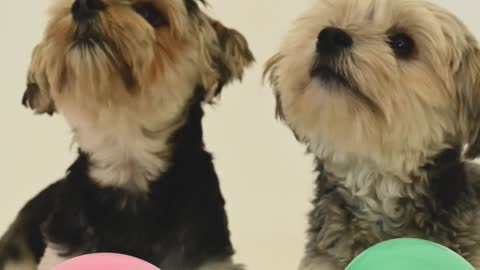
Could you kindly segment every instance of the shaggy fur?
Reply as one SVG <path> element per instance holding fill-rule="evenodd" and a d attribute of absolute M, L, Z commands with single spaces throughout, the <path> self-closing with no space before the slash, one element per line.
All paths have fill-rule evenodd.
<path fill-rule="evenodd" d="M 399 237 L 418 237 L 438 242 L 456 251 L 480 270 L 480 175 L 477 166 L 468 161 L 480 154 L 480 51 L 476 40 L 459 19 L 446 10 L 424 0 L 319 0 L 294 25 L 277 54 L 270 59 L 266 66 L 265 76 L 270 76 L 277 100 L 277 115 L 292 129 L 298 140 L 307 145 L 309 151 L 315 155 L 319 174 L 313 210 L 310 215 L 309 242 L 301 270 L 341 270 L 363 250 L 381 241 Z"/>
<path fill-rule="evenodd" d="M 43 191 L 25 206 L 9 230 L 0 241 L 0 270 L 16 269 L 31 270 L 36 268 L 48 245 L 50 252 L 65 258 L 92 252 L 115 252 L 136 256 L 165 269 L 191 270 L 196 269 L 239 269 L 232 261 L 233 249 L 230 242 L 224 204 L 210 154 L 204 150 L 202 128 L 203 104 L 212 102 L 226 84 L 242 77 L 244 69 L 254 60 L 243 35 L 225 27 L 202 12 L 198 4 L 204 1 L 184 0 L 152 0 L 148 1 L 102 0 L 61 0 L 54 5 L 44 38 L 34 51 L 23 103 L 38 113 L 61 113 L 72 127 L 74 138 L 80 149 L 78 158 L 68 171 L 66 177 Z"/>

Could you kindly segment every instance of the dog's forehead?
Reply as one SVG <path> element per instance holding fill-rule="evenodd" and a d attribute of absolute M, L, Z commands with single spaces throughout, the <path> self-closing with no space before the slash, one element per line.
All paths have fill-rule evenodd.
<path fill-rule="evenodd" d="M 436 13 L 444 13 L 444 10 L 431 2 L 422 0 L 318 0 L 313 9 L 307 10 L 307 17 L 316 18 L 332 24 L 357 25 L 365 24 L 380 23 L 384 25 L 389 24 L 408 24 L 409 22 L 418 23 L 427 23 L 431 24 L 433 19 L 437 19 Z"/>
<path fill-rule="evenodd" d="M 295 30 L 302 28 L 307 31 L 310 29 L 314 33 L 324 27 L 332 26 L 345 29 L 356 38 L 381 37 L 386 34 L 397 32 L 406 32 L 411 35 L 416 39 L 424 40 L 430 44 L 433 39 L 437 42 L 443 42 L 446 36 L 456 39 L 461 39 L 469 31 L 456 16 L 444 8 L 432 2 L 423 0 L 318 0 L 312 9 L 307 10 L 305 14 L 298 20 Z"/>

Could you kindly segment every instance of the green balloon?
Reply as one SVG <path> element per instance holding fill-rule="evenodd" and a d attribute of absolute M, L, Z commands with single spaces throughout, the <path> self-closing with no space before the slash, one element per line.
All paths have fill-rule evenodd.
<path fill-rule="evenodd" d="M 476 270 L 466 260 L 456 253 L 449 249 L 433 242 L 417 239 L 402 238 L 383 242 L 368 249 L 352 261 L 346 270 Z"/>

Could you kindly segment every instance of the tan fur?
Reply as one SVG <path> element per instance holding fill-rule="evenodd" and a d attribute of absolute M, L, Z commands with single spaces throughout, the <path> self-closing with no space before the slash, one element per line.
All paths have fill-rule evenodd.
<path fill-rule="evenodd" d="M 90 175 L 102 186 L 116 186 L 143 191 L 148 189 L 149 182 L 169 167 L 169 150 L 168 139 L 182 123 L 185 109 L 197 86 L 202 84 L 209 102 L 216 95 L 217 87 L 242 77 L 243 71 L 253 60 L 245 39 L 238 33 L 215 22 L 200 10 L 194 15 L 188 13 L 183 0 L 167 1 L 162 0 L 134 1 L 104 0 L 108 8 L 99 13 L 94 27 L 102 40 L 91 40 L 91 47 L 83 48 L 75 42 L 75 33 L 86 31 L 72 19 L 71 10 L 73 0 L 63 0 L 57 2 L 51 9 L 49 22 L 43 39 L 34 51 L 28 78 L 29 87 L 24 97 L 24 103 L 38 113 L 61 113 L 73 128 L 75 141 L 82 150 L 90 154 L 95 166 Z M 146 2 L 153 4 L 168 21 L 168 25 L 156 29 L 133 10 L 132 5 Z M 223 77 L 226 69 L 229 76 Z"/>
<path fill-rule="evenodd" d="M 466 152 L 466 156 L 471 159 L 474 159 L 480 155 L 480 107 L 478 103 L 480 99 L 480 52 L 479 48 L 475 47 L 466 51 L 461 62 L 457 72 L 455 75 L 458 89 L 465 93 L 459 97 L 460 101 L 460 106 L 465 109 L 460 111 L 461 128 L 469 147 Z"/>
<path fill-rule="evenodd" d="M 474 112 L 468 112 L 468 123 L 460 122 L 458 113 L 465 113 L 465 109 L 475 110 L 476 106 L 460 106 L 461 101 L 474 101 L 479 91 L 477 75 L 479 59 L 470 57 L 467 71 L 461 72 L 458 64 L 452 68 L 448 63 L 454 64 L 459 58 L 477 50 L 477 43 L 461 22 L 444 10 L 423 1 L 404 0 L 398 1 L 336 1 L 320 0 L 296 22 L 279 51 L 266 65 L 266 75 L 270 75 L 276 92 L 280 99 L 285 121 L 304 142 L 320 157 L 348 160 L 356 159 L 369 160 L 375 168 L 399 174 L 412 170 L 425 162 L 427 157 L 445 147 L 447 140 L 454 138 L 452 143 L 469 144 L 468 140 L 460 139 L 466 126 L 470 126 Z M 359 86 L 359 90 L 373 102 L 375 107 L 351 95 L 345 95 L 310 77 L 310 72 L 315 56 L 316 39 L 320 29 L 331 25 L 344 29 L 353 36 L 355 44 L 348 56 L 341 60 L 340 69 Z M 386 41 L 388 31 L 395 28 L 406 29 L 415 38 L 420 53 L 415 61 L 396 61 Z M 466 135 L 471 141 L 478 129 L 469 128 L 471 134 Z M 371 21 L 364 19 L 374 8 L 374 15 Z M 414 131 L 416 136 L 404 131 Z M 463 90 L 458 84 L 466 85 Z"/>

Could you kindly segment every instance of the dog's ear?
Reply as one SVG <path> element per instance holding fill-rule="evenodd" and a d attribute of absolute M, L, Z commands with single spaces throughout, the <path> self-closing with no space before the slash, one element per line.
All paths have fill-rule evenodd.
<path fill-rule="evenodd" d="M 253 54 L 249 48 L 246 38 L 236 30 L 227 28 L 219 22 L 212 19 L 209 19 L 210 23 L 215 33 L 219 48 L 212 53 L 211 58 L 213 64 L 212 68 L 213 68 L 214 75 L 210 74 L 204 78 L 204 86 L 206 89 L 208 94 L 207 101 L 211 101 L 212 99 L 220 94 L 224 86 L 236 80 L 242 80 L 245 69 L 251 65 L 255 60 Z"/>
<path fill-rule="evenodd" d="M 42 45 L 40 44 L 34 48 L 27 78 L 27 88 L 24 94 L 22 99 L 22 103 L 25 107 L 30 108 L 37 114 L 41 114 L 46 113 L 50 115 L 54 114 L 56 110 L 53 100 L 50 94 L 49 84 L 46 75 L 43 70 L 44 62 L 42 51 Z"/>
<path fill-rule="evenodd" d="M 470 43 L 472 44 L 464 53 L 461 61 L 455 74 L 456 87 L 459 94 L 460 129 L 463 135 L 467 148 L 464 156 L 469 159 L 474 159 L 480 156 L 480 49 L 477 44 L 473 39 Z"/>
<path fill-rule="evenodd" d="M 263 76 L 263 80 L 264 80 L 268 79 L 270 83 L 273 88 L 274 93 L 276 102 L 275 117 L 276 115 L 277 119 L 284 120 L 285 118 L 279 90 L 278 87 L 279 82 L 277 81 L 279 80 L 276 70 L 277 72 L 277 66 L 279 62 L 283 59 L 283 56 L 279 53 L 277 53 L 266 62 L 264 71 Z"/>

